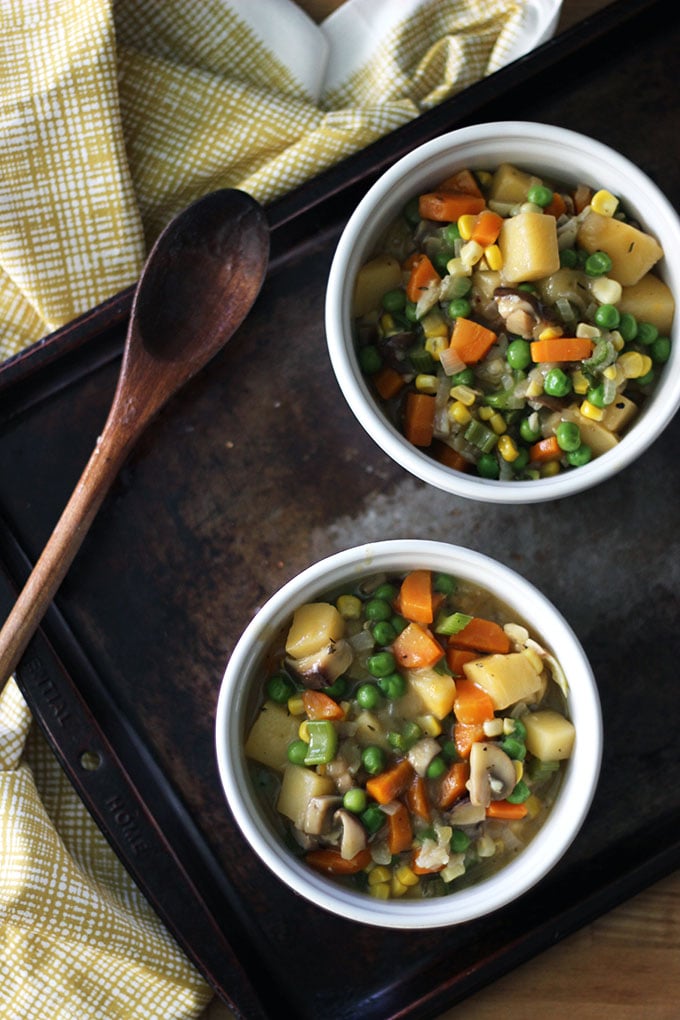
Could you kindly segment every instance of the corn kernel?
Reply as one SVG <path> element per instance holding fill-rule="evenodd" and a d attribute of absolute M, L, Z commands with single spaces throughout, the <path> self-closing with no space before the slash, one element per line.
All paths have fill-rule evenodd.
<path fill-rule="evenodd" d="M 478 242 L 474 241 L 468 241 L 463 246 L 460 253 L 461 261 L 464 267 L 471 268 L 478 263 L 484 254 L 484 250 Z"/>
<path fill-rule="evenodd" d="M 641 377 L 649 372 L 652 366 L 652 360 L 648 355 L 644 355 L 636 351 L 629 351 L 620 355 L 617 362 L 623 372 L 625 378 L 629 379 L 633 379 Z"/>
<path fill-rule="evenodd" d="M 369 894 L 375 898 L 383 900 L 390 900 L 390 886 L 389 882 L 381 882 L 374 885 L 369 885 Z"/>
<path fill-rule="evenodd" d="M 341 616 L 345 619 L 360 619 L 362 610 L 362 602 L 358 597 L 350 594 L 344 594 L 339 596 L 336 602 L 336 607 Z"/>
<path fill-rule="evenodd" d="M 511 463 L 515 461 L 519 455 L 519 451 L 515 442 L 509 435 L 501 435 L 498 444 L 498 449 L 501 456 L 506 462 Z"/>
<path fill-rule="evenodd" d="M 488 245 L 484 250 L 484 254 L 489 270 L 494 271 L 499 271 L 503 265 L 503 259 L 500 247 L 496 244 Z"/>
<path fill-rule="evenodd" d="M 560 473 L 561 468 L 558 460 L 551 460 L 541 466 L 541 477 L 552 477 Z"/>
<path fill-rule="evenodd" d="M 454 401 L 448 408 L 447 413 L 450 420 L 455 422 L 460 425 L 466 425 L 471 421 L 472 415 L 466 406 L 460 401 Z"/>
<path fill-rule="evenodd" d="M 534 819 L 538 815 L 542 808 L 542 804 L 539 798 L 535 794 L 531 794 L 529 798 L 524 802 L 528 813 L 527 817 L 530 819 Z"/>
<path fill-rule="evenodd" d="M 419 392 L 429 394 L 434 394 L 437 392 L 438 384 L 437 377 L 434 375 L 424 373 L 420 373 L 415 378 L 415 387 Z"/>
<path fill-rule="evenodd" d="M 526 393 L 526 397 L 529 399 L 540 396 L 543 392 L 543 379 L 538 375 L 534 377 L 530 377 Z"/>
<path fill-rule="evenodd" d="M 289 713 L 294 716 L 305 714 L 305 707 L 301 694 L 294 694 L 288 699 L 287 708 Z"/>
<path fill-rule="evenodd" d="M 397 877 L 393 874 L 389 887 L 390 893 L 392 897 L 397 898 L 404 896 L 407 891 L 407 886 L 400 882 Z"/>
<path fill-rule="evenodd" d="M 444 335 L 436 335 L 426 339 L 424 345 L 425 349 L 435 360 L 439 360 L 442 352 L 445 349 L 449 346 L 448 336 Z"/>
<path fill-rule="evenodd" d="M 381 865 L 377 865 L 368 873 L 368 884 L 370 886 L 382 883 L 388 883 L 391 878 L 391 872 L 388 867 Z"/>
<path fill-rule="evenodd" d="M 590 291 L 594 298 L 601 304 L 611 304 L 616 305 L 621 300 L 622 292 L 622 287 L 619 281 L 603 276 L 592 280 L 590 284 Z"/>
<path fill-rule="evenodd" d="M 394 876 L 401 884 L 407 887 L 410 887 L 418 884 L 419 878 L 408 865 L 403 865 L 396 869 Z"/>
<path fill-rule="evenodd" d="M 430 713 L 428 713 L 416 717 L 416 721 L 423 732 L 432 737 L 438 737 L 442 732 L 442 727 L 438 719 Z"/>
<path fill-rule="evenodd" d="M 487 720 L 482 723 L 483 727 L 484 735 L 491 738 L 501 736 L 503 733 L 503 720 L 500 718 L 496 718 Z"/>
<path fill-rule="evenodd" d="M 474 390 L 469 387 L 462 384 L 460 384 L 451 388 L 449 392 L 450 397 L 461 402 L 467 407 L 471 407 L 475 402 L 477 394 Z"/>
<path fill-rule="evenodd" d="M 461 238 L 465 241 L 469 241 L 473 233 L 476 221 L 476 216 L 471 214 L 465 214 L 458 217 L 457 225 Z"/>
<path fill-rule="evenodd" d="M 501 435 L 507 431 L 507 425 L 505 420 L 500 412 L 494 412 L 490 418 L 489 421 L 490 426 L 497 435 Z"/>
<path fill-rule="evenodd" d="M 558 326 L 549 326 L 540 332 L 538 339 L 542 341 L 548 339 L 552 339 L 560 337 L 563 335 L 563 329 Z"/>
<path fill-rule="evenodd" d="M 308 726 L 308 720 L 304 719 L 300 724 L 298 730 L 298 737 L 306 743 L 310 743 L 310 738 Z"/>
<path fill-rule="evenodd" d="M 585 395 L 590 387 L 587 379 L 580 369 L 576 369 L 571 374 L 572 387 L 575 393 L 581 395 Z"/>
<path fill-rule="evenodd" d="M 604 415 L 604 410 L 596 406 L 586 399 L 581 403 L 580 410 L 581 414 L 593 421 L 601 421 Z"/>
<path fill-rule="evenodd" d="M 590 204 L 593 211 L 601 215 L 609 217 L 612 217 L 618 205 L 618 199 L 607 190 L 601 189 L 596 192 L 592 197 Z"/>
<path fill-rule="evenodd" d="M 424 334 L 426 338 L 438 336 L 448 336 L 448 327 L 447 323 L 439 309 L 433 309 L 424 316 L 420 321 Z"/>
<path fill-rule="evenodd" d="M 494 409 L 488 406 L 484 405 L 479 408 L 477 412 L 481 420 L 488 421 L 495 413 Z"/>
<path fill-rule="evenodd" d="M 598 327 L 585 323 L 579 322 L 576 328 L 575 335 L 579 338 L 584 338 L 595 339 L 600 337 L 601 333 Z"/>
<path fill-rule="evenodd" d="M 380 326 L 385 335 L 395 332 L 396 326 L 394 318 L 390 313 L 384 313 L 379 320 Z"/>
<path fill-rule="evenodd" d="M 475 842 L 475 848 L 477 853 L 480 858 L 489 858 L 495 855 L 496 851 L 496 844 L 492 837 L 488 835 L 484 835 Z"/>
<path fill-rule="evenodd" d="M 618 330 L 613 330 L 610 334 L 610 341 L 612 345 L 617 352 L 621 351 L 625 345 L 625 342 L 622 336 Z"/>
<path fill-rule="evenodd" d="M 460 257 L 454 257 L 447 262 L 446 270 L 448 275 L 453 276 L 470 276 L 471 274 L 470 267 L 465 265 Z"/>
<path fill-rule="evenodd" d="M 493 179 L 492 173 L 486 170 L 475 170 L 475 175 L 479 184 L 482 189 L 490 187 Z"/>
<path fill-rule="evenodd" d="M 514 759 L 513 762 L 515 770 L 516 778 L 516 783 L 520 781 L 523 777 L 524 771 L 524 764 L 521 760 Z"/>

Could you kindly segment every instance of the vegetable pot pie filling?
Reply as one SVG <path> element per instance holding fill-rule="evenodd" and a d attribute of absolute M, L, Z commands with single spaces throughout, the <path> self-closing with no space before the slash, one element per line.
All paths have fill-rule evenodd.
<path fill-rule="evenodd" d="M 630 219 L 614 194 L 581 185 L 570 191 L 510 164 L 502 164 L 494 172 L 462 170 L 441 183 L 437 190 L 414 197 L 387 231 L 376 254 L 360 269 L 355 287 L 353 312 L 359 363 L 388 416 L 409 441 L 448 466 L 492 479 L 531 480 L 579 467 L 616 445 L 653 387 L 656 375 L 668 358 L 675 298 L 653 269 L 664 254 L 658 242 Z"/>
<path fill-rule="evenodd" d="M 399 577 L 382 575 L 297 608 L 291 622 L 272 650 L 256 717 L 244 744 L 257 787 L 291 848 L 317 871 L 381 899 L 447 895 L 501 868 L 531 840 L 548 815 L 574 744 L 575 730 L 566 713 L 567 682 L 557 660 L 535 640 L 523 624 L 508 620 L 508 610 L 479 586 L 419 568 Z"/>

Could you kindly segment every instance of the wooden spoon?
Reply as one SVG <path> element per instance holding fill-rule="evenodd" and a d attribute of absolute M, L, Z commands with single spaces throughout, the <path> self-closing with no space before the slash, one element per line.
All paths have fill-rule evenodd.
<path fill-rule="evenodd" d="M 79 480 L 55 528 L 0 633 L 0 685 L 13 672 L 71 564 L 112 483 L 135 441 L 158 410 L 221 349 L 247 315 L 261 288 L 269 259 L 269 233 L 264 210 L 246 193 L 234 190 L 219 190 L 199 200 L 178 215 L 160 235 L 150 253 L 136 289 L 118 384 L 104 429 Z"/>

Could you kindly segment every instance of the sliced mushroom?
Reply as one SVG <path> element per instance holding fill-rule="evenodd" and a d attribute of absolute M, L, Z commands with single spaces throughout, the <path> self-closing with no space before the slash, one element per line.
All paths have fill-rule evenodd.
<path fill-rule="evenodd" d="M 341 797 L 333 794 L 327 794 L 310 798 L 306 808 L 303 827 L 304 832 L 310 835 L 321 835 L 326 834 L 330 831 L 333 819 L 333 813 L 341 802 Z"/>
<path fill-rule="evenodd" d="M 507 287 L 499 287 L 493 292 L 499 314 L 504 321 L 506 330 L 510 333 L 528 339 L 535 338 L 546 327 L 553 324 L 555 320 L 535 296 L 529 292 Z"/>
<path fill-rule="evenodd" d="M 340 841 L 340 852 L 343 860 L 350 860 L 358 853 L 366 848 L 367 842 L 366 830 L 356 816 L 342 807 L 335 814 L 334 819 L 342 825 L 342 831 Z"/>
<path fill-rule="evenodd" d="M 486 808 L 492 800 L 502 800 L 511 792 L 516 784 L 516 773 L 513 761 L 498 745 L 492 742 L 477 742 L 472 745 L 470 757 L 470 778 L 467 783 L 472 804 L 480 805 Z"/>
<path fill-rule="evenodd" d="M 449 823 L 458 827 L 475 826 L 479 824 L 485 820 L 485 807 L 474 803 L 467 799 L 457 802 L 447 815 Z"/>
<path fill-rule="evenodd" d="M 352 647 L 346 639 L 342 638 L 336 641 L 331 641 L 313 654 L 297 659 L 290 657 L 286 660 L 290 669 L 296 673 L 307 687 L 318 689 L 331 685 L 351 664 L 353 657 Z"/>

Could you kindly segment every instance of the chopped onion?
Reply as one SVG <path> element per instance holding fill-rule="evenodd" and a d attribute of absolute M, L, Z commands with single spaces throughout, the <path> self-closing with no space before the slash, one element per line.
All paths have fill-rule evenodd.
<path fill-rule="evenodd" d="M 455 349 L 448 347 L 443 350 L 440 354 L 440 363 L 444 372 L 448 376 L 452 376 L 465 369 L 466 364 Z"/>

